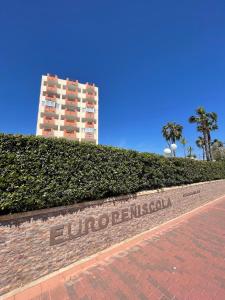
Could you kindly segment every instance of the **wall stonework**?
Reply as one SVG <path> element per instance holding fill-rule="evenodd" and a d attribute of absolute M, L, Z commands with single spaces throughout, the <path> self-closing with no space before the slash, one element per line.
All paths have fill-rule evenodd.
<path fill-rule="evenodd" d="M 132 195 L 78 204 L 68 207 L 56 208 L 6 216 L 0 216 L 0 295 L 5 293 L 68 265 L 80 259 L 91 255 L 123 240 L 145 231 L 219 197 L 225 195 L 225 180 L 208 182 L 169 188 L 163 190 L 142 192 Z"/>

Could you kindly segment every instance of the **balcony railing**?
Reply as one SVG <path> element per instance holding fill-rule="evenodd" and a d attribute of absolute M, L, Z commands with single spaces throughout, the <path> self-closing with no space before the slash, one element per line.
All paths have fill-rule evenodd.
<path fill-rule="evenodd" d="M 98 102 L 93 98 L 83 98 L 83 102 L 92 103 L 92 104 L 96 104 Z"/>
<path fill-rule="evenodd" d="M 54 112 L 48 111 L 44 111 L 46 112 L 41 112 L 41 117 L 51 117 L 55 119 L 59 119 L 59 115 Z"/>
<path fill-rule="evenodd" d="M 80 87 L 79 89 L 77 85 L 68 85 L 67 84 L 66 89 L 69 94 L 71 92 L 80 93 L 81 91 Z"/>
<path fill-rule="evenodd" d="M 79 102 L 80 102 L 80 98 L 76 95 L 78 94 L 72 93 L 68 93 L 65 98 L 66 99 L 71 100 L 75 100 Z"/>
<path fill-rule="evenodd" d="M 84 117 L 86 118 L 82 118 L 82 122 L 94 122 L 92 123 L 96 124 L 96 119 L 94 118 L 88 117 Z"/>
<path fill-rule="evenodd" d="M 49 100 L 55 100 L 56 98 L 60 98 L 60 94 L 57 94 L 57 92 L 49 91 L 51 92 L 47 91 L 43 91 L 43 97 L 44 95 L 46 99 Z"/>
<path fill-rule="evenodd" d="M 78 105 L 64 104 L 62 105 L 62 109 L 64 109 L 68 111 L 76 112 L 78 107 L 76 106 Z"/>
<path fill-rule="evenodd" d="M 70 120 L 73 121 L 71 120 L 80 121 L 80 117 L 78 117 L 76 113 L 74 114 L 67 114 L 61 115 L 61 120 Z"/>
<path fill-rule="evenodd" d="M 79 132 L 80 130 L 77 126 L 69 125 L 62 125 L 64 126 L 60 126 L 60 130 L 63 131 L 65 130 L 70 131 L 74 131 Z"/>
<path fill-rule="evenodd" d="M 44 81 L 44 86 L 48 86 L 52 87 L 57 86 L 58 87 L 61 85 L 57 83 L 59 82 L 55 79 L 50 79 L 46 81 Z"/>
<path fill-rule="evenodd" d="M 40 123 L 40 129 L 46 129 L 44 128 L 48 129 L 49 127 L 49 129 L 58 130 L 58 126 L 54 124 L 45 123 L 47 124 L 42 123 L 41 125 Z"/>

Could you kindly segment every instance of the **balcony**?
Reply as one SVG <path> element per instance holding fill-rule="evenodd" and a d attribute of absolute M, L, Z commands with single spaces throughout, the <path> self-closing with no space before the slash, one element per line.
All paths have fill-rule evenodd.
<path fill-rule="evenodd" d="M 77 107 L 78 106 L 78 102 L 77 99 L 73 100 L 70 100 L 66 99 L 65 101 L 65 105 Z"/>
<path fill-rule="evenodd" d="M 94 98 L 88 97 L 87 99 L 87 97 L 83 99 L 83 102 L 86 102 L 92 104 L 96 104 L 97 102 Z"/>
<path fill-rule="evenodd" d="M 86 112 L 85 117 L 88 118 L 95 119 L 95 114 L 91 112 Z"/>
<path fill-rule="evenodd" d="M 45 98 L 46 101 L 54 101 L 55 103 L 56 99 L 56 96 L 54 95 L 46 95 Z"/>
<path fill-rule="evenodd" d="M 57 99 L 55 98 L 60 98 L 60 95 L 56 93 L 58 92 L 49 91 L 51 92 L 47 91 L 43 91 L 43 96 L 45 96 L 46 100 L 56 101 L 55 100 Z"/>
<path fill-rule="evenodd" d="M 80 102 L 80 99 L 77 95 L 77 93 L 68 93 L 67 95 L 66 93 L 65 99 L 72 101 L 75 101 Z"/>
<path fill-rule="evenodd" d="M 94 109 L 95 109 L 95 105 L 96 104 L 87 102 L 86 104 L 86 108 L 91 109 L 89 108 Z"/>
<path fill-rule="evenodd" d="M 42 136 L 47 137 L 53 137 L 54 135 L 54 131 L 51 129 L 43 129 L 42 132 Z"/>
<path fill-rule="evenodd" d="M 40 129 L 49 129 L 58 130 L 58 126 L 54 124 L 48 123 L 44 123 L 40 124 Z"/>
<path fill-rule="evenodd" d="M 77 105 L 72 105 L 74 104 L 70 105 L 72 104 L 64 104 L 63 106 L 62 104 L 62 109 L 65 109 L 65 111 L 72 112 L 77 112 L 77 107 L 78 109 Z"/>
<path fill-rule="evenodd" d="M 44 86 L 50 86 L 51 87 L 58 86 L 58 80 L 56 79 L 49 79 L 46 81 L 44 81 Z"/>
<path fill-rule="evenodd" d="M 85 128 L 90 128 L 88 129 L 93 128 L 94 130 L 95 126 L 94 128 L 94 123 L 88 122 L 85 123 Z"/>
<path fill-rule="evenodd" d="M 66 92 L 66 96 L 68 97 L 70 95 L 77 97 L 78 97 L 78 89 L 72 90 L 74 91 L 70 90 L 67 89 Z"/>
<path fill-rule="evenodd" d="M 57 87 L 55 86 L 47 86 L 46 88 L 46 92 L 49 94 L 53 94 L 57 93 Z"/>
<path fill-rule="evenodd" d="M 60 126 L 60 130 L 62 131 L 66 131 L 64 130 L 68 131 L 72 131 L 79 132 L 80 131 L 78 127 L 75 125 L 76 126 L 70 125 L 62 125 L 64 126 Z"/>
<path fill-rule="evenodd" d="M 86 87 L 85 87 L 87 92 L 95 92 L 95 85 L 94 84 L 86 83 Z"/>
<path fill-rule="evenodd" d="M 41 112 L 41 117 L 51 117 L 55 119 L 59 119 L 59 115 L 54 112 L 48 111 L 44 111 L 46 112 Z"/>
<path fill-rule="evenodd" d="M 66 88 L 66 89 L 69 94 L 71 92 L 74 93 L 72 92 L 76 93 L 80 93 L 81 91 L 81 89 L 77 87 L 79 86 L 77 85 L 69 84 L 71 85 L 67 85 Z"/>
<path fill-rule="evenodd" d="M 76 141 L 79 141 L 79 138 L 77 138 L 76 133 L 77 132 L 69 131 L 64 131 L 63 136 L 68 139 Z"/>
<path fill-rule="evenodd" d="M 90 91 L 86 90 L 86 95 L 92 97 L 90 96 L 94 97 L 98 94 L 94 91 Z"/>
<path fill-rule="evenodd" d="M 55 122 L 55 119 L 51 117 L 44 116 L 43 120 L 43 124 L 53 124 L 54 126 Z"/>
<path fill-rule="evenodd" d="M 77 116 L 77 111 L 75 110 L 70 110 L 67 108 L 65 108 L 65 116 Z"/>
<path fill-rule="evenodd" d="M 66 104 L 73 105 L 77 104 L 77 102 L 79 102 L 77 98 L 73 99 L 69 100 L 71 99 L 66 99 L 65 102 Z"/>
<path fill-rule="evenodd" d="M 70 120 L 72 119 L 64 119 L 64 126 L 68 126 L 77 127 L 77 124 L 75 119 Z"/>
<path fill-rule="evenodd" d="M 96 119 L 94 118 L 88 117 L 84 117 L 86 118 L 82 118 L 82 122 L 94 122 L 92 123 L 96 124 Z"/>
<path fill-rule="evenodd" d="M 45 106 L 44 112 L 47 113 L 55 113 L 56 112 L 56 108 L 55 107 Z"/>
<path fill-rule="evenodd" d="M 74 115 L 68 114 L 63 115 L 61 116 L 61 120 L 66 120 L 71 121 L 69 120 L 73 121 L 71 120 L 80 121 L 80 118 L 76 115 L 78 114 L 72 114 Z"/>

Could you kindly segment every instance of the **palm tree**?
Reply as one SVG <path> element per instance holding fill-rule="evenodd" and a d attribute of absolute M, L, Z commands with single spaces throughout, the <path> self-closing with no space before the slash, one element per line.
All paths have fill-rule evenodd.
<path fill-rule="evenodd" d="M 209 121 L 209 128 L 208 135 L 209 147 L 209 151 L 211 159 L 211 160 L 213 159 L 211 145 L 212 147 L 211 136 L 211 131 L 217 130 L 218 129 L 218 125 L 217 123 L 218 117 L 216 113 L 214 112 L 210 112 L 212 113 L 207 113 L 207 114 Z"/>
<path fill-rule="evenodd" d="M 225 158 L 225 152 L 224 143 L 221 141 L 217 139 L 213 139 L 215 140 L 211 143 L 211 147 L 213 160 L 221 160 Z"/>
<path fill-rule="evenodd" d="M 196 123 L 197 125 L 197 131 L 202 132 L 205 146 L 205 151 L 207 161 L 212 160 L 211 149 L 210 140 L 211 142 L 211 131 L 215 130 L 218 128 L 217 123 L 217 114 L 213 112 L 209 113 L 207 113 L 203 107 L 200 107 L 196 109 L 196 115 L 194 115 L 189 118 L 189 122 L 192 123 Z"/>
<path fill-rule="evenodd" d="M 217 146 L 218 147 L 223 147 L 224 145 L 225 144 L 221 141 L 217 139 L 214 139 L 212 143 L 211 144 L 212 147 L 215 143 Z"/>
<path fill-rule="evenodd" d="M 183 146 L 184 150 L 184 157 L 186 157 L 186 147 L 187 141 L 183 136 L 180 141 L 180 142 Z"/>
<path fill-rule="evenodd" d="M 174 123 L 176 122 L 169 122 L 164 126 L 163 126 L 162 130 L 162 134 L 163 136 L 166 140 L 169 146 L 174 143 L 177 141 L 175 140 L 180 140 L 182 136 L 183 125 L 182 127 L 181 125 Z M 173 155 L 175 156 L 175 151 L 173 151 Z"/>
<path fill-rule="evenodd" d="M 196 143 L 197 147 L 201 148 L 203 152 L 203 160 L 205 160 L 205 142 L 203 137 L 201 136 L 200 135 L 196 141 Z"/>
<path fill-rule="evenodd" d="M 187 146 L 187 150 L 188 154 L 187 157 L 192 158 L 192 157 L 196 157 L 197 156 L 193 153 L 194 149 L 193 147 L 189 146 L 188 148 Z"/>

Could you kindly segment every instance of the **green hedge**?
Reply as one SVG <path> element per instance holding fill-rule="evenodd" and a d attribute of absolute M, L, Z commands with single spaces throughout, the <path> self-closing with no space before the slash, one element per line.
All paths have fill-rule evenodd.
<path fill-rule="evenodd" d="M 62 139 L 46 139 L 41 137 L 29 136 L 8 135 L 0 134 L 0 214 L 4 214 L 71 204 L 78 202 L 131 193 L 144 190 L 225 178 L 224 162 L 206 162 L 180 158 L 173 158 L 169 159 L 158 155 L 127 150 L 104 146 L 98 146 L 86 143 L 73 142 Z"/>

